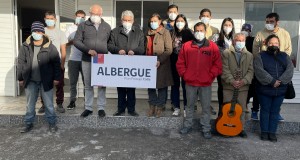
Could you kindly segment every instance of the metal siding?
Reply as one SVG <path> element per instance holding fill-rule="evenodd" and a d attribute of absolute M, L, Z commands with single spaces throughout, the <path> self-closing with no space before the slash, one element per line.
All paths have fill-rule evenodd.
<path fill-rule="evenodd" d="M 59 10 L 60 16 L 72 19 L 74 19 L 75 7 L 76 3 L 75 5 L 75 0 L 59 0 Z"/>
<path fill-rule="evenodd" d="M 12 0 L 0 0 L 0 36 L 1 34 L 0 46 L 1 50 L 0 51 L 0 83 L 0 96 L 15 96 L 16 91 L 15 90 L 16 85 L 15 84 L 15 68 L 14 64 L 15 58 L 15 45 L 14 40 L 15 36 L 14 31 L 14 21 Z"/>

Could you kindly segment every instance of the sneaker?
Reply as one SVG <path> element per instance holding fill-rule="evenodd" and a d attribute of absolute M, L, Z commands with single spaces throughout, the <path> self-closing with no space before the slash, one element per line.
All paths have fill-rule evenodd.
<path fill-rule="evenodd" d="M 99 117 L 105 117 L 106 115 L 106 114 L 104 110 L 99 110 L 98 113 Z"/>
<path fill-rule="evenodd" d="M 176 111 L 174 110 L 178 107 L 175 107 L 172 103 L 171 106 L 171 111 Z"/>
<path fill-rule="evenodd" d="M 43 105 L 39 108 L 38 113 L 44 113 L 45 111 L 45 106 Z"/>
<path fill-rule="evenodd" d="M 184 117 L 186 117 L 186 111 L 184 109 Z"/>
<path fill-rule="evenodd" d="M 277 142 L 277 138 L 275 133 L 269 133 L 268 138 L 271 142 Z"/>
<path fill-rule="evenodd" d="M 211 112 L 212 115 L 216 115 L 217 113 L 216 112 L 212 106 L 210 106 Z"/>
<path fill-rule="evenodd" d="M 180 109 L 179 108 L 175 108 L 175 109 L 172 115 L 175 116 L 179 116 L 180 113 Z"/>
<path fill-rule="evenodd" d="M 258 112 L 252 111 L 251 115 L 251 119 L 254 120 L 258 120 Z"/>
<path fill-rule="evenodd" d="M 131 116 L 135 116 L 136 117 L 140 115 L 135 111 L 133 112 L 129 112 L 127 113 Z"/>
<path fill-rule="evenodd" d="M 49 130 L 51 133 L 55 133 L 58 129 L 58 127 L 54 124 L 50 124 L 49 126 Z"/>
<path fill-rule="evenodd" d="M 182 134 L 187 134 L 192 131 L 192 128 L 190 127 L 184 127 L 179 131 L 181 135 Z"/>
<path fill-rule="evenodd" d="M 33 124 L 26 124 L 25 127 L 20 130 L 20 133 L 26 133 L 32 130 L 33 126 Z"/>
<path fill-rule="evenodd" d="M 60 113 L 65 113 L 65 109 L 63 108 L 62 104 L 57 104 L 56 110 Z"/>
<path fill-rule="evenodd" d="M 278 121 L 282 122 L 286 120 L 279 114 L 278 117 Z"/>
<path fill-rule="evenodd" d="M 121 112 L 117 111 L 112 115 L 115 116 L 124 116 L 125 112 Z"/>
<path fill-rule="evenodd" d="M 67 106 L 67 110 L 71 110 L 75 109 L 76 106 L 74 101 L 71 101 L 69 105 Z"/>
<path fill-rule="evenodd" d="M 247 138 L 247 134 L 243 129 L 239 135 L 239 136 L 243 138 Z"/>
<path fill-rule="evenodd" d="M 206 139 L 211 139 L 212 137 L 211 132 L 207 131 L 209 132 L 203 132 L 203 137 Z"/>
<path fill-rule="evenodd" d="M 89 110 L 84 110 L 84 111 L 80 116 L 80 117 L 84 117 L 83 118 L 88 116 L 94 112 Z"/>

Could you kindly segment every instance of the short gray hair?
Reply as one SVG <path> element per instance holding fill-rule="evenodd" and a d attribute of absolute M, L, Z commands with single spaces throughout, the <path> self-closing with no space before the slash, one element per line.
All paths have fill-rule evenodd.
<path fill-rule="evenodd" d="M 126 11 L 123 11 L 121 15 L 121 18 L 122 20 L 124 16 L 128 16 L 132 17 L 133 21 L 134 20 L 134 16 L 133 12 L 129 10 L 124 10 Z"/>
<path fill-rule="evenodd" d="M 236 37 L 240 36 L 244 36 L 244 37 L 246 41 L 246 35 L 245 34 L 240 32 L 241 33 L 235 33 L 233 37 L 234 41 L 236 38 Z"/>

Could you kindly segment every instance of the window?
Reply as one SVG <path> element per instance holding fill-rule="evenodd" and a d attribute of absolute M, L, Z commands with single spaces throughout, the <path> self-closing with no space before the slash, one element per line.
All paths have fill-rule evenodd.
<path fill-rule="evenodd" d="M 135 19 L 134 25 L 137 26 L 141 27 L 145 33 L 148 29 L 147 25 L 149 17 L 154 13 L 158 13 L 161 17 L 163 20 L 167 18 L 166 12 L 169 5 L 169 1 L 150 1 L 142 0 L 140 1 L 116 1 L 116 26 L 120 26 L 121 24 L 121 13 L 125 10 L 130 10 L 134 13 Z"/>
<path fill-rule="evenodd" d="M 299 23 L 300 17 L 299 19 L 300 11 L 300 3 L 290 3 L 286 2 L 282 3 L 266 2 L 246 2 L 245 5 L 245 21 L 253 25 L 253 31 L 252 33 L 254 37 L 256 33 L 256 32 L 263 29 L 264 27 L 265 22 L 265 18 L 267 14 L 272 12 L 273 11 L 278 13 L 280 17 L 279 26 L 287 30 L 289 33 L 291 37 L 292 45 L 292 51 L 291 58 L 296 68 L 299 70 L 299 64 L 297 63 L 297 59 L 299 59 L 299 44 L 298 46 L 299 40 Z"/>

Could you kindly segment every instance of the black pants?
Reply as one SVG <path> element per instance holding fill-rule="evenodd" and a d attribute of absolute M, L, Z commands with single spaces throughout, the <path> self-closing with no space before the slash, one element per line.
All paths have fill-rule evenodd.
<path fill-rule="evenodd" d="M 218 97 L 219 109 L 218 114 L 219 116 L 222 110 L 223 100 L 223 88 L 221 80 L 221 75 L 219 75 L 220 76 L 217 76 L 218 87 L 217 94 L 218 92 Z"/>
<path fill-rule="evenodd" d="M 118 112 L 125 112 L 125 111 L 127 107 L 128 112 L 131 113 L 135 111 L 136 98 L 135 95 L 135 88 L 127 88 L 117 87 L 118 97 Z"/>
<path fill-rule="evenodd" d="M 255 89 L 255 87 L 258 82 L 256 78 L 255 77 L 254 75 L 254 79 L 253 77 L 252 82 L 250 86 L 249 87 L 247 100 L 247 104 L 248 104 L 251 97 L 253 97 L 252 108 L 251 110 L 254 112 L 258 112 L 259 110 L 259 102 Z"/>

